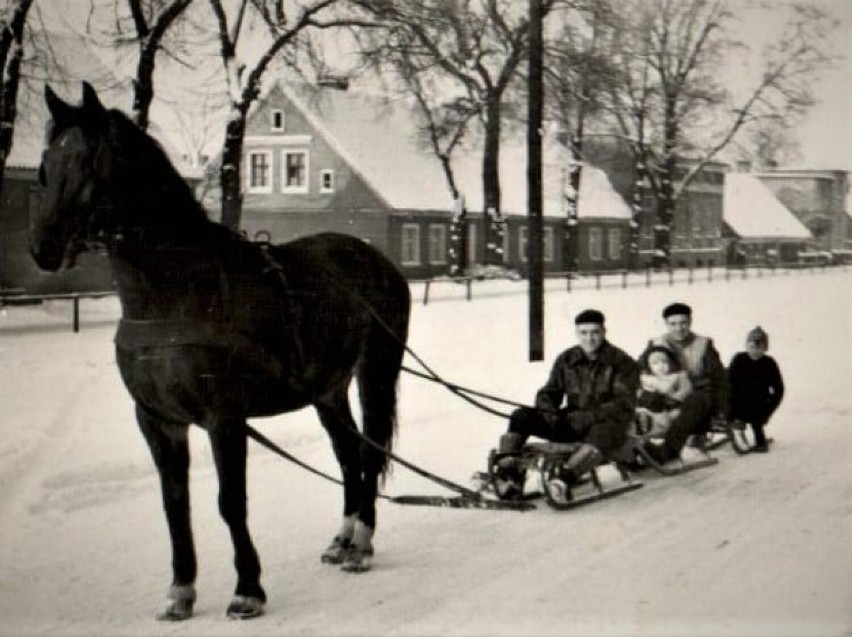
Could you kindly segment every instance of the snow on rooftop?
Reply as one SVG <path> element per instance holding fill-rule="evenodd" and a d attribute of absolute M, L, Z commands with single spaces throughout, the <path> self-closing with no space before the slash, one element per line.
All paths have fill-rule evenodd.
<path fill-rule="evenodd" d="M 417 135 L 417 114 L 402 101 L 356 91 L 323 90 L 308 94 L 281 86 L 283 92 L 326 140 L 391 208 L 414 210 L 451 210 L 453 206 L 445 175 L 437 158 Z M 527 155 L 525 139 L 503 138 L 500 149 L 501 208 L 503 213 L 525 214 L 527 210 Z M 579 217 L 630 219 L 631 210 L 614 189 L 603 170 L 587 165 L 582 172 Z M 566 149 L 553 140 L 546 140 L 543 149 L 544 215 L 562 217 L 565 213 L 564 193 L 570 157 Z M 451 158 L 455 183 L 464 196 L 469 211 L 483 212 L 482 159 L 481 144 L 471 143 L 466 147 L 459 148 Z"/>
<path fill-rule="evenodd" d="M 726 175 L 723 200 L 724 220 L 736 234 L 743 238 L 810 239 L 811 235 L 807 228 L 792 214 L 756 176 L 748 174 L 730 173 Z"/>

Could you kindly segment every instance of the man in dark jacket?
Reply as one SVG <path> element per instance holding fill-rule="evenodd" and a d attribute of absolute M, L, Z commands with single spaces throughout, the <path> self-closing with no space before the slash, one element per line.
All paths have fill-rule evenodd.
<path fill-rule="evenodd" d="M 679 415 L 674 419 L 665 436 L 663 443 L 645 442 L 645 449 L 657 461 L 663 463 L 678 457 L 683 447 L 691 435 L 695 435 L 699 445 L 708 432 L 713 418 L 725 419 L 728 405 L 728 382 L 725 368 L 711 338 L 692 332 L 692 309 L 684 303 L 671 303 L 662 312 L 667 331 L 664 335 L 650 340 L 645 351 L 638 360 L 643 366 L 650 351 L 659 346 L 667 348 L 674 354 L 683 369 L 688 375 L 694 390 L 683 400 Z"/>
<path fill-rule="evenodd" d="M 512 412 L 507 433 L 500 438 L 498 453 L 513 454 L 520 452 L 529 435 L 555 442 L 580 442 L 584 443 L 571 459 L 574 475 L 563 475 L 562 480 L 571 481 L 603 460 L 624 443 L 629 426 L 633 418 L 638 385 L 639 367 L 629 355 L 606 340 L 603 314 L 596 310 L 585 310 L 575 317 L 576 334 L 579 344 L 564 351 L 555 360 L 546 384 L 536 393 L 535 407 L 522 407 Z M 504 497 L 517 497 L 522 492 L 524 475 L 510 454 L 501 465 L 504 470 L 500 477 L 505 488 L 500 495 Z"/>

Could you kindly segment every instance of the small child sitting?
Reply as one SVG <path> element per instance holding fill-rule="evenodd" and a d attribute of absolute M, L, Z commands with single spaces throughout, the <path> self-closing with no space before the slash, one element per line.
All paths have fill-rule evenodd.
<path fill-rule="evenodd" d="M 784 384 L 779 368 L 775 360 L 766 354 L 768 347 L 768 334 L 759 326 L 748 332 L 746 339 L 746 351 L 737 353 L 732 359 L 728 371 L 730 390 L 730 419 L 750 424 L 754 433 L 755 443 L 752 451 L 761 452 L 768 452 L 768 446 L 764 429 L 771 416 L 781 403 L 784 393 Z"/>
<path fill-rule="evenodd" d="M 662 346 L 655 346 L 649 350 L 646 359 L 647 368 L 640 375 L 640 387 L 637 397 L 638 432 L 642 435 L 664 435 L 674 419 L 679 415 L 681 403 L 692 390 L 692 385 L 686 372 L 681 370 L 677 360 L 670 350 Z"/>

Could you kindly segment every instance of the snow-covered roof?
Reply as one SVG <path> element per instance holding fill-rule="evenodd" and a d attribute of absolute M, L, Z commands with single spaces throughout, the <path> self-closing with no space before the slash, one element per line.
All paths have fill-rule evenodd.
<path fill-rule="evenodd" d="M 413 210 L 452 210 L 452 203 L 446 178 L 438 159 L 417 135 L 417 115 L 404 101 L 351 90 L 346 91 L 327 89 L 306 94 L 281 86 L 282 91 L 325 140 L 391 208 Z M 527 155 L 525 138 L 503 137 L 500 149 L 501 212 L 523 214 L 527 212 Z M 630 219 L 630 209 L 613 187 L 603 170 L 587 165 L 581 175 L 579 217 Z M 543 214 L 550 216 L 563 216 L 565 212 L 564 192 L 570 158 L 567 150 L 552 138 L 543 143 Z M 469 211 L 483 211 L 482 152 L 481 143 L 471 143 L 468 147 L 458 148 L 452 156 L 452 169 L 457 187 L 464 195 Z"/>
<path fill-rule="evenodd" d="M 740 173 L 730 173 L 726 175 L 723 199 L 724 220 L 739 237 L 750 239 L 766 238 L 771 239 L 787 239 L 806 240 L 812 238 L 811 234 L 792 212 L 779 201 L 771 191 L 755 175 Z"/>

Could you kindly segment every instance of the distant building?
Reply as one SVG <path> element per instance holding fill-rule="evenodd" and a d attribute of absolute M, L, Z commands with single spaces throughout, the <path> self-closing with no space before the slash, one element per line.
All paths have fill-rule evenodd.
<path fill-rule="evenodd" d="M 835 259 L 848 256 L 846 244 L 848 237 L 849 216 L 847 212 L 850 182 L 848 173 L 840 170 L 782 169 L 774 169 L 767 171 L 756 173 L 760 180 L 770 188 L 775 195 L 810 231 L 812 238 L 809 248 L 816 252 L 824 252 L 827 256 Z"/>
<path fill-rule="evenodd" d="M 362 238 L 385 252 L 411 279 L 447 274 L 450 218 L 455 205 L 439 161 L 417 136 L 416 115 L 403 101 L 347 90 L 346 86 L 296 90 L 278 84 L 258 103 L 248 119 L 244 147 L 244 193 L 242 227 L 250 237 L 259 233 L 277 242 L 324 230 L 345 232 Z M 580 262 L 582 268 L 604 270 L 624 267 L 630 211 L 602 171 L 587 165 L 580 191 Z M 503 139 L 500 152 L 501 212 L 506 223 L 503 250 L 506 267 L 526 271 L 527 222 L 526 149 L 524 140 Z M 546 140 L 544 154 L 544 221 L 543 254 L 545 271 L 565 271 L 564 237 L 566 226 L 565 177 L 569 159 L 567 151 L 553 140 Z M 484 262 L 481 149 L 474 144 L 453 154 L 452 165 L 456 185 L 464 197 L 470 221 L 467 242 L 469 264 Z"/>
<path fill-rule="evenodd" d="M 752 174 L 731 173 L 726 176 L 723 205 L 725 226 L 723 232 L 728 244 L 727 260 L 730 265 L 773 265 L 798 261 L 800 254 L 806 251 L 812 239 L 811 233 L 787 207 L 782 204 L 760 178 Z"/>

